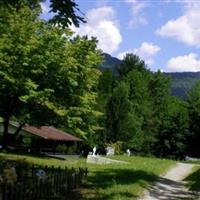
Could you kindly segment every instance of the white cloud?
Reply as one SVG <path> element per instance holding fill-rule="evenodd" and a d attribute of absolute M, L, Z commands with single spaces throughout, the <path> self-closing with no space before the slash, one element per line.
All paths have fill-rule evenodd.
<path fill-rule="evenodd" d="M 125 51 L 118 53 L 117 58 L 121 60 L 125 57 L 125 55 L 129 53 L 133 53 L 133 50 L 129 50 Z"/>
<path fill-rule="evenodd" d="M 93 36 L 97 38 L 99 42 L 98 43 L 98 47 L 103 50 L 103 51 L 108 53 L 112 53 L 118 50 L 119 46 L 122 41 L 122 39 L 116 18 L 114 9 L 113 8 L 108 6 L 103 6 L 105 7 L 101 7 L 94 9 L 89 10 L 87 14 L 86 15 L 87 23 L 82 25 L 78 28 L 72 27 L 72 30 L 76 33 L 80 35 L 84 35 Z"/>
<path fill-rule="evenodd" d="M 148 24 L 148 20 L 145 17 L 143 13 L 143 10 L 147 7 L 147 3 L 145 1 L 135 0 L 125 0 L 125 2 L 129 4 L 131 7 L 131 20 L 129 22 L 129 26 L 134 28 L 135 27 L 139 25 L 146 25 Z"/>
<path fill-rule="evenodd" d="M 159 46 L 152 44 L 154 43 L 143 42 L 139 48 L 137 49 L 135 49 L 135 53 L 138 53 L 140 55 L 146 55 L 151 56 L 155 55 L 159 50 L 160 52 L 160 47 L 157 47 Z"/>
<path fill-rule="evenodd" d="M 146 64 L 151 65 L 154 63 L 154 56 L 161 50 L 160 47 L 152 43 L 144 42 L 143 42 L 139 48 L 134 48 L 136 49 L 126 51 L 119 53 L 117 57 L 120 59 L 124 59 L 122 58 L 128 53 L 132 53 L 137 55 L 142 59 L 144 60 Z"/>
<path fill-rule="evenodd" d="M 191 54 L 175 57 L 171 58 L 167 63 L 167 69 L 168 71 L 179 72 L 190 71 L 195 72 L 200 71 L 200 57 L 197 55 L 193 53 L 189 53 Z"/>
<path fill-rule="evenodd" d="M 186 1 L 182 2 L 184 6 L 184 14 L 176 19 L 172 19 L 155 32 L 159 35 L 173 38 L 180 42 L 184 43 L 189 46 L 193 46 L 199 48 L 200 48 L 200 1 Z"/>

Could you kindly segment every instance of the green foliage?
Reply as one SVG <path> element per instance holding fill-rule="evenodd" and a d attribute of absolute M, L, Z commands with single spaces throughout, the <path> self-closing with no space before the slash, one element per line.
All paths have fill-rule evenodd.
<path fill-rule="evenodd" d="M 190 90 L 200 79 L 200 73 L 198 72 L 181 72 L 177 73 L 166 73 L 166 75 L 172 79 L 172 84 L 171 93 L 172 95 L 180 97 L 184 99 L 184 101 L 187 97 L 187 94 Z"/>
<path fill-rule="evenodd" d="M 126 84 L 122 82 L 120 82 L 113 91 L 113 93 L 107 104 L 106 123 L 107 138 L 109 142 L 124 141 L 128 141 L 131 137 L 131 135 L 135 132 L 136 128 L 135 127 L 135 123 L 131 123 L 134 121 L 129 121 L 133 119 L 133 117 L 131 111 L 131 103 L 128 98 L 128 88 Z"/>
<path fill-rule="evenodd" d="M 183 103 L 178 99 L 174 97 L 170 97 L 165 105 L 166 107 L 162 114 L 158 137 L 157 147 L 159 151 L 156 151 L 158 155 L 166 157 L 183 158 L 185 154 L 186 148 L 186 143 L 189 132 L 188 130 L 189 128 L 189 118 L 187 109 Z"/>
<path fill-rule="evenodd" d="M 0 16 L 1 20 L 0 27 L 0 115 L 3 119 L 4 128 L 3 141 L 8 143 L 8 121 L 13 120 L 19 121 L 20 127 L 25 124 L 42 125 L 53 125 L 75 134 L 87 140 L 86 145 L 97 145 L 102 146 L 106 143 L 115 143 L 119 141 L 123 141 L 123 148 L 131 148 L 137 152 L 167 157 L 181 158 L 188 151 L 195 156 L 200 156 L 200 152 L 198 146 L 200 142 L 200 86 L 199 82 L 188 94 L 187 103 L 170 96 L 171 80 L 159 71 L 154 73 L 147 69 L 145 62 L 135 55 L 127 53 L 122 62 L 114 61 L 119 64 L 118 73 L 113 74 L 109 71 L 100 72 L 98 68 L 102 62 L 102 52 L 97 49 L 97 40 L 93 38 L 81 37 L 77 36 L 73 37 L 71 30 L 62 28 L 73 24 L 77 26 L 85 20 L 77 14 L 78 6 L 73 0 L 66 0 L 62 1 L 50 0 L 51 12 L 56 13 L 50 21 L 57 24 L 56 26 L 39 18 L 41 11 L 40 0 L 12 0 L 6 1 L 2 0 L 0 4 Z M 29 145 L 29 141 L 24 140 L 25 145 Z M 185 83 L 181 86 L 188 87 Z"/>
<path fill-rule="evenodd" d="M 69 154 L 74 154 L 76 152 L 77 148 L 77 146 L 76 145 L 72 145 L 68 147 L 67 152 Z"/>
<path fill-rule="evenodd" d="M 61 153 L 66 153 L 67 151 L 67 146 L 63 144 L 59 144 L 56 148 L 56 152 Z"/>
<path fill-rule="evenodd" d="M 120 141 L 116 141 L 118 142 L 107 144 L 107 146 L 114 148 L 115 154 L 115 155 L 119 155 L 123 154 L 124 148 L 124 142 Z"/>
<path fill-rule="evenodd" d="M 188 94 L 187 101 L 189 113 L 190 121 L 190 129 L 191 137 L 188 138 L 188 152 L 189 152 L 191 156 L 199 157 L 200 155 L 199 145 L 200 141 L 200 102 L 200 82 L 197 82 Z"/>
<path fill-rule="evenodd" d="M 22 141 L 22 145 L 26 147 L 30 147 L 32 139 L 31 141 L 31 137 L 26 135 L 27 136 L 23 136 Z"/>
<path fill-rule="evenodd" d="M 41 125 L 48 124 L 62 127 L 65 123 L 65 129 L 69 130 L 82 137 L 86 138 L 95 133 L 100 127 L 96 122 L 101 113 L 95 109 L 96 105 L 97 89 L 97 83 L 100 73 L 97 68 L 101 61 L 101 53 L 96 47 L 96 41 L 93 37 L 90 41 L 87 37 L 76 37 L 71 40 L 71 32 L 67 29 L 64 30 L 41 21 L 38 17 L 38 13 L 31 10 L 28 6 L 24 6 L 17 9 L 8 7 L 0 7 L 1 18 L 4 23 L 1 23 L 0 39 L 0 114 L 6 122 L 12 119 L 16 119 L 21 124 L 25 123 L 37 125 Z"/>
<path fill-rule="evenodd" d="M 80 14 L 83 15 L 79 9 L 77 4 L 76 4 L 74 0 L 50 0 L 50 5 L 51 9 L 50 12 L 54 13 L 54 17 L 49 21 L 52 22 L 55 24 L 60 24 L 64 27 L 68 27 L 68 26 L 73 24 L 78 27 L 81 22 L 86 22 L 83 17 L 80 16 Z M 76 14 L 79 13 L 79 15 Z"/>
<path fill-rule="evenodd" d="M 199 192 L 200 184 L 200 178 L 199 180 L 200 174 L 200 170 L 199 166 L 195 166 L 192 173 L 190 174 L 186 177 L 185 177 L 184 181 L 186 182 L 187 187 L 189 187 L 189 190 L 194 191 L 195 191 Z"/>
<path fill-rule="evenodd" d="M 78 26 L 82 22 L 86 22 L 83 16 L 79 16 L 84 14 L 79 10 L 79 9 L 77 4 L 76 4 L 74 0 L 50 0 L 50 10 L 49 12 L 53 13 L 53 16 L 49 21 L 58 26 L 67 27 L 68 27 L 73 24 L 73 25 Z M 43 2 L 47 1 L 45 0 L 1 0 L 0 2 L 0 6 L 3 7 L 10 7 L 10 6 L 18 10 L 24 6 L 28 6 L 31 10 L 37 10 L 41 12 L 42 10 L 40 3 Z"/>
<path fill-rule="evenodd" d="M 137 55 L 131 54 L 126 54 L 126 55 L 123 60 L 121 64 L 119 66 L 118 70 L 120 77 L 122 77 L 127 76 L 130 71 L 135 70 L 141 71 L 145 70 L 146 66 L 143 60 L 140 59 Z"/>
<path fill-rule="evenodd" d="M 151 105 L 150 96 L 148 88 L 149 81 L 152 75 L 145 67 L 146 67 L 143 61 L 141 61 L 138 57 L 134 55 L 128 54 L 124 59 L 121 64 L 119 68 L 120 80 L 116 80 L 117 84 L 113 85 L 113 89 L 112 96 L 108 100 L 106 114 L 106 134 L 108 138 L 108 141 L 114 142 L 119 141 L 124 141 L 125 143 L 124 148 L 131 148 L 137 151 L 146 151 L 148 144 L 152 140 L 150 134 L 144 134 L 145 132 L 144 127 L 150 114 L 151 110 L 150 111 Z"/>
<path fill-rule="evenodd" d="M 182 101 L 172 97 L 170 97 L 170 79 L 160 72 L 153 73 L 147 69 L 145 64 L 139 57 L 129 54 L 124 57 L 124 59 L 119 67 L 119 77 L 115 78 L 114 85 L 108 72 L 104 72 L 104 76 L 101 80 L 103 84 L 110 83 L 105 88 L 105 90 L 100 89 L 102 96 L 106 96 L 104 100 L 107 104 L 105 112 L 106 113 L 105 122 L 105 134 L 108 142 L 124 141 L 124 148 L 130 148 L 138 153 L 153 154 L 164 157 L 183 158 L 186 150 L 186 142 L 189 135 L 188 126 L 189 121 L 187 109 L 185 105 Z"/>

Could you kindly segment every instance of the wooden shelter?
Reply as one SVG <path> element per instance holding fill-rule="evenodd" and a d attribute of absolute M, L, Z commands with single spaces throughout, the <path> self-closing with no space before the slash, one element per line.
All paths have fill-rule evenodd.
<path fill-rule="evenodd" d="M 66 146 L 67 149 L 71 146 L 76 146 L 77 148 L 78 144 L 79 144 L 83 142 L 83 140 L 77 137 L 58 129 L 51 126 L 47 126 L 37 127 L 25 125 L 22 129 L 19 134 L 16 138 L 11 144 L 11 147 L 18 149 L 28 149 L 35 152 L 35 151 L 44 152 L 49 152 L 56 153 L 58 145 L 62 146 L 60 145 Z M 12 135 L 18 127 L 18 123 L 12 122 L 9 125 L 9 134 Z M 3 130 L 2 123 L 0 123 L 0 135 L 2 135 Z"/>

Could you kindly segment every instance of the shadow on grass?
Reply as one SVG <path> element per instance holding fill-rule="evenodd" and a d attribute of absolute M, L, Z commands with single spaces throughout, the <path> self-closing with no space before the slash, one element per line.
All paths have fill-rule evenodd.
<path fill-rule="evenodd" d="M 100 195 L 100 193 L 94 193 L 96 192 L 92 193 L 87 191 L 86 192 L 85 191 L 83 196 L 83 193 L 83 192 L 78 191 L 77 193 L 77 191 L 68 196 L 67 200 L 107 200 L 118 199 L 122 200 L 129 199 L 133 200 L 138 198 L 138 196 L 131 194 L 133 193 L 127 192 L 121 192 L 117 191 L 107 194 L 103 193 L 103 191 Z"/>
<path fill-rule="evenodd" d="M 87 180 L 87 184 L 86 184 L 84 189 L 80 190 L 83 192 L 78 196 L 76 192 L 77 197 L 72 199 L 96 200 L 100 200 L 121 199 L 135 199 L 138 197 L 133 191 L 131 188 L 132 186 L 130 185 L 136 184 L 142 187 L 144 187 L 148 185 L 146 184 L 155 181 L 158 177 L 152 173 L 148 173 L 142 170 L 120 169 L 106 169 L 104 170 L 94 171 L 89 174 Z"/>
<path fill-rule="evenodd" d="M 3 153 L 1 154 L 0 155 L 0 160 L 7 160 L 20 161 L 27 160 L 27 158 L 39 158 L 48 160 L 52 159 L 52 158 L 44 154 L 34 153 L 17 152 L 15 152 L 6 150 L 8 151 L 4 151 L 0 150 L 0 153 Z"/>
<path fill-rule="evenodd" d="M 168 179 L 164 178 L 159 178 L 159 179 L 155 184 L 151 185 L 148 189 L 149 193 L 154 199 L 171 200 L 192 200 L 198 199 L 194 192 L 192 191 L 188 191 L 184 189 L 184 184 L 181 182 Z"/>
<path fill-rule="evenodd" d="M 187 183 L 188 188 L 189 186 L 189 190 L 196 191 L 198 191 L 199 193 L 200 189 L 200 169 L 199 169 L 195 171 L 184 179 L 184 181 L 188 182 Z"/>
<path fill-rule="evenodd" d="M 105 169 L 107 170 L 93 172 L 92 176 L 89 176 L 88 178 L 88 182 L 95 186 L 102 187 L 100 188 L 104 189 L 113 185 L 119 184 L 122 185 L 124 184 L 127 185 L 135 183 L 141 180 L 143 180 L 149 182 L 156 180 L 157 176 L 151 173 L 151 174 L 146 172 L 142 170 L 120 169 Z"/>

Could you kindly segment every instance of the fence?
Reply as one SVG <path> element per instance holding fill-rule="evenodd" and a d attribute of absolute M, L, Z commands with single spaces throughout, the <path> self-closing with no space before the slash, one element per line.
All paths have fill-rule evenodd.
<path fill-rule="evenodd" d="M 76 169 L 72 168 L 71 169 L 65 168 L 65 169 L 50 167 L 45 167 L 33 166 L 28 169 L 24 170 L 16 168 L 17 179 L 14 177 L 11 178 L 11 181 L 5 178 L 4 177 L 5 181 L 1 181 L 0 190 L 0 200 L 55 200 L 62 199 L 64 196 L 67 200 L 67 195 L 74 189 L 79 187 L 81 185 L 84 178 L 87 174 L 87 169 L 80 168 Z M 9 174 L 7 171 L 8 176 L 11 176 L 12 173 Z"/>

